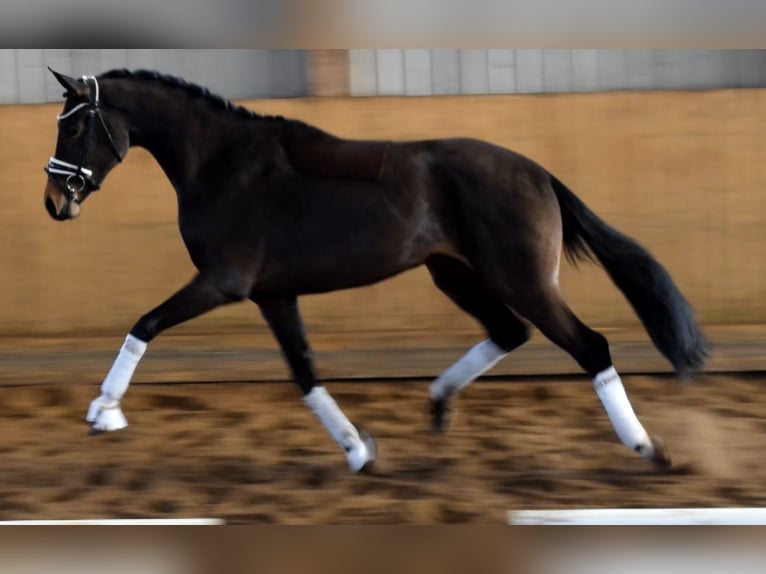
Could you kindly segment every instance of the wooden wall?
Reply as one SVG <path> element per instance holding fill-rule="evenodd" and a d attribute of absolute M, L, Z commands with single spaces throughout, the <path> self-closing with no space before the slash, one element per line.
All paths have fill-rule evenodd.
<path fill-rule="evenodd" d="M 486 139 L 528 154 L 555 173 L 608 222 L 647 245 L 669 269 L 705 323 L 766 323 L 764 247 L 766 240 L 766 139 L 763 135 L 766 116 L 766 90 L 729 91 L 487 96 L 423 98 L 320 98 L 242 102 L 258 111 L 300 118 L 343 136 L 366 138 L 416 138 L 467 135 Z M 54 147 L 57 105 L 0 106 L 0 336 L 18 335 L 123 333 L 144 313 L 182 285 L 194 273 L 175 226 L 175 196 L 153 159 L 144 150 L 134 150 L 84 206 L 80 220 L 62 223 L 52 221 L 43 209 L 44 166 Z M 421 269 L 369 288 L 306 298 L 302 305 L 309 328 L 321 332 L 411 330 L 461 331 L 474 325 L 437 292 Z M 564 268 L 561 281 L 570 305 L 592 326 L 634 326 L 638 323 L 625 302 L 600 269 L 586 265 L 580 271 Z M 221 309 L 176 330 L 184 333 L 218 332 L 234 328 L 259 329 L 264 326 L 252 304 Z"/>

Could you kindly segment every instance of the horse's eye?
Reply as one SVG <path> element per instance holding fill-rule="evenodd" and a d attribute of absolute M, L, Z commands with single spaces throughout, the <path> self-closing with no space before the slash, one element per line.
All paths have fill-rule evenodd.
<path fill-rule="evenodd" d="M 77 134 L 79 130 L 77 126 L 75 125 L 70 125 L 66 127 L 65 126 L 64 131 L 65 135 L 72 137 L 73 137 Z"/>

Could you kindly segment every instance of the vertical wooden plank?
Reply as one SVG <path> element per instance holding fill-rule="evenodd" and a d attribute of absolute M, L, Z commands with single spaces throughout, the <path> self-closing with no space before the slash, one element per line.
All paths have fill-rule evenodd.
<path fill-rule="evenodd" d="M 308 61 L 309 93 L 313 96 L 326 96 L 330 97 L 345 96 L 350 94 L 349 77 L 349 60 L 348 49 L 312 49 L 306 55 Z"/>
<path fill-rule="evenodd" d="M 153 52 L 154 67 L 161 73 L 172 75 L 181 75 L 183 52 L 182 50 L 166 49 L 155 49 Z M 225 66 L 225 62 L 220 63 Z"/>
<path fill-rule="evenodd" d="M 212 68 L 206 68 L 204 76 L 197 73 L 197 83 L 201 84 L 224 97 L 231 99 L 262 96 L 268 93 L 271 85 L 274 90 L 279 90 L 285 77 L 284 70 L 280 69 L 281 63 L 276 52 L 272 53 L 268 50 L 219 49 L 210 51 L 217 53 L 216 65 Z"/>
<path fill-rule="evenodd" d="M 485 94 L 489 92 L 488 54 L 486 49 L 461 49 L 459 53 L 461 94 Z"/>
<path fill-rule="evenodd" d="M 72 74 L 78 77 L 84 75 L 96 75 L 104 71 L 101 67 L 100 55 L 98 50 L 94 49 L 73 49 L 70 51 L 71 57 Z"/>
<path fill-rule="evenodd" d="M 599 74 L 598 70 L 599 62 L 598 49 L 576 49 L 572 51 L 572 89 L 575 91 L 584 91 L 589 92 L 599 90 Z"/>
<path fill-rule="evenodd" d="M 599 58 L 598 64 L 599 90 L 609 90 L 620 89 L 625 86 L 625 58 L 622 50 L 599 50 L 598 54 Z"/>
<path fill-rule="evenodd" d="M 516 52 L 516 87 L 518 92 L 523 93 L 539 93 L 544 91 L 543 72 L 543 62 L 542 51 L 537 49 L 518 49 Z"/>
<path fill-rule="evenodd" d="M 154 56 L 154 51 L 150 49 L 129 49 L 127 52 L 127 64 L 128 68 L 133 70 L 144 69 L 155 69 Z"/>
<path fill-rule="evenodd" d="M 226 84 L 227 62 L 230 58 L 230 51 L 223 49 L 210 49 L 206 50 L 199 50 L 197 56 L 198 61 L 201 68 L 193 80 L 190 76 L 188 79 L 204 85 L 212 90 L 217 90 Z M 256 69 L 247 70 L 247 76 L 257 75 L 260 72 Z"/>
<path fill-rule="evenodd" d="M 20 103 L 40 103 L 46 101 L 46 90 L 44 68 L 43 49 L 17 49 L 17 56 L 18 98 Z"/>
<path fill-rule="evenodd" d="M 249 97 L 264 97 L 273 93 L 281 93 L 289 79 L 290 70 L 284 70 L 285 63 L 281 57 L 281 51 L 262 49 L 230 49 L 221 51 L 225 56 L 220 62 L 220 74 L 216 82 L 208 76 L 199 76 L 197 82 L 209 88 L 219 95 L 229 99 L 237 99 Z"/>
<path fill-rule="evenodd" d="M 435 49 L 431 51 L 432 67 L 432 85 L 434 94 L 460 94 L 460 66 L 458 49 Z"/>
<path fill-rule="evenodd" d="M 0 49 L 0 103 L 5 104 L 18 103 L 19 99 L 18 86 L 17 64 L 16 63 L 17 58 L 16 49 Z"/>
<path fill-rule="evenodd" d="M 488 91 L 491 93 L 503 94 L 504 93 L 508 94 L 516 92 L 515 50 L 509 49 L 490 49 L 488 52 Z"/>
<path fill-rule="evenodd" d="M 683 88 L 684 65 L 688 62 L 683 51 L 675 50 L 659 50 L 655 52 L 656 56 L 655 61 L 655 86 L 660 89 L 674 90 Z"/>
<path fill-rule="evenodd" d="M 291 78 L 289 87 L 289 91 L 286 95 L 290 97 L 304 97 L 309 95 L 309 78 L 307 50 L 303 49 L 293 49 L 284 51 L 288 60 L 289 68 L 291 71 Z"/>
<path fill-rule="evenodd" d="M 350 92 L 352 96 L 373 96 L 377 94 L 376 54 L 374 49 L 352 49 L 349 53 Z"/>
<path fill-rule="evenodd" d="M 101 69 L 103 72 L 115 69 L 120 69 L 128 67 L 128 58 L 127 54 L 128 50 L 124 49 L 99 49 L 100 55 Z"/>
<path fill-rule="evenodd" d="M 739 76 L 738 84 L 743 87 L 758 87 L 766 85 L 766 52 L 763 50 L 740 50 L 737 56 Z"/>
<path fill-rule="evenodd" d="M 682 67 L 682 75 L 681 80 L 687 89 L 703 89 L 712 87 L 719 83 L 722 75 L 722 70 L 721 61 L 719 58 L 720 50 L 689 50 L 684 55 Z"/>
<path fill-rule="evenodd" d="M 308 92 L 308 63 L 304 50 L 286 49 L 271 49 L 267 50 L 249 50 L 248 61 L 253 58 L 255 52 L 262 52 L 268 60 L 270 72 L 266 78 L 266 82 L 259 91 L 251 91 L 238 97 L 265 97 L 280 98 L 305 96 Z M 245 65 L 234 71 L 238 75 L 250 66 Z"/>
<path fill-rule="evenodd" d="M 224 50 L 207 49 L 209 50 L 196 50 L 194 58 L 198 69 L 198 82 L 209 87 L 219 83 L 219 78 L 224 67 L 225 57 Z M 258 73 L 254 71 L 248 71 L 248 73 Z M 188 76 L 187 79 L 192 79 Z"/>
<path fill-rule="evenodd" d="M 622 53 L 624 60 L 624 79 L 621 86 L 628 89 L 652 89 L 656 84 L 656 74 L 655 51 L 651 50 L 623 50 Z"/>
<path fill-rule="evenodd" d="M 376 49 L 377 67 L 376 66 L 377 83 L 377 94 L 384 96 L 403 95 L 405 91 L 404 56 L 402 49 Z"/>
<path fill-rule="evenodd" d="M 739 85 L 739 71 L 737 67 L 737 57 L 736 50 L 719 50 L 718 53 L 719 64 L 721 68 L 721 72 L 718 81 L 719 81 L 718 86 L 729 86 L 734 87 Z"/>
<path fill-rule="evenodd" d="M 572 90 L 572 58 L 571 51 L 567 49 L 548 49 L 543 51 L 543 85 L 546 92 L 568 92 Z"/>
<path fill-rule="evenodd" d="M 407 49 L 404 51 L 405 65 L 405 91 L 406 95 L 418 96 L 429 95 L 433 94 L 432 79 L 432 71 L 431 52 L 427 49 Z"/>
<path fill-rule="evenodd" d="M 210 69 L 203 64 L 202 55 L 208 50 L 192 49 L 182 51 L 179 63 L 179 69 L 175 70 L 174 73 L 189 80 L 196 82 L 202 85 L 206 85 Z"/>

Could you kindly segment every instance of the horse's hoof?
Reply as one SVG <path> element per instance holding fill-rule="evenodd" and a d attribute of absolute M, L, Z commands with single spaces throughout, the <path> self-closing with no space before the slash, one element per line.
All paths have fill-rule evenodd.
<path fill-rule="evenodd" d="M 658 467 L 665 469 L 672 466 L 672 461 L 669 450 L 662 438 L 658 436 L 654 436 L 651 438 L 653 447 L 653 454 L 650 460 Z"/>
<path fill-rule="evenodd" d="M 88 433 L 89 436 L 97 436 L 102 434 L 115 433 L 122 431 L 126 429 L 128 425 L 110 428 L 100 427 L 94 424 L 90 424 L 90 429 Z"/>
<path fill-rule="evenodd" d="M 91 435 L 95 435 L 110 432 L 118 431 L 127 428 L 128 422 L 121 409 L 118 402 L 114 401 L 107 404 L 100 403 L 98 398 L 91 405 L 86 420 L 91 426 Z"/>
<path fill-rule="evenodd" d="M 449 408 L 447 400 L 443 399 L 431 399 L 429 409 L 431 420 L 432 430 L 437 433 L 443 433 L 448 425 L 449 419 Z"/>
<path fill-rule="evenodd" d="M 109 431 L 102 429 L 97 428 L 93 425 L 91 423 L 89 433 L 88 431 L 89 436 L 97 436 L 102 434 L 106 434 L 108 432 L 115 432 L 113 431 Z"/>
<path fill-rule="evenodd" d="M 355 425 L 361 441 L 360 447 L 348 452 L 347 455 L 349 467 L 352 473 L 370 473 L 373 469 L 374 463 L 377 457 L 377 447 L 376 442 L 371 433 L 362 427 Z"/>

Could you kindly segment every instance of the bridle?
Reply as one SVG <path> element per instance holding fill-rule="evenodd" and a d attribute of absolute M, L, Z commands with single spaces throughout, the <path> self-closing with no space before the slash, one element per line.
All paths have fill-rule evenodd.
<path fill-rule="evenodd" d="M 86 195 L 100 188 L 100 184 L 93 179 L 93 170 L 84 167 L 89 150 L 97 119 L 107 136 L 111 150 L 119 163 L 124 157 L 119 151 L 102 115 L 100 104 L 99 84 L 95 76 L 83 76 L 82 80 L 89 86 L 89 101 L 80 103 L 67 112 L 57 115 L 58 121 L 68 118 L 80 110 L 87 107 L 84 147 L 78 165 L 73 164 L 51 157 L 45 170 L 49 178 L 66 196 L 68 200 L 78 203 L 85 198 L 79 195 L 88 188 Z M 59 175 L 66 176 L 65 187 L 61 187 L 55 176 Z"/>

